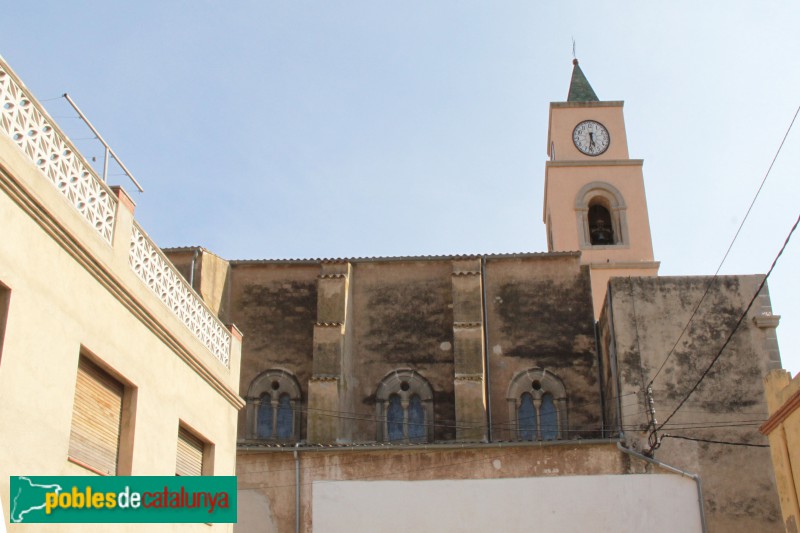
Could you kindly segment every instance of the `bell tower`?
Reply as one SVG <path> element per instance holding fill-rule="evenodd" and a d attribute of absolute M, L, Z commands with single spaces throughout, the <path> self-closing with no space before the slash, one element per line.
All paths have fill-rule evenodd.
<path fill-rule="evenodd" d="M 581 263 L 590 266 L 595 316 L 597 319 L 604 302 L 608 280 L 615 276 L 657 276 L 659 264 L 654 259 L 642 170 L 643 160 L 629 158 L 622 101 L 600 101 L 575 59 L 567 102 L 551 102 L 549 113 L 548 150 L 549 160 L 546 164 L 543 217 L 547 233 L 548 251 L 581 251 Z"/>

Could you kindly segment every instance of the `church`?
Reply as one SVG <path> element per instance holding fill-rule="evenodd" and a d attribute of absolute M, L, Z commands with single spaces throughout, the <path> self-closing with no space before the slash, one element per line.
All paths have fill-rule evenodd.
<path fill-rule="evenodd" d="M 240 388 L 247 405 L 239 415 L 237 471 L 240 489 L 240 521 L 235 531 L 357 531 L 526 529 L 639 531 L 648 525 L 682 531 L 779 531 L 783 529 L 768 448 L 753 421 L 766 409 L 761 376 L 780 365 L 773 314 L 763 276 L 659 277 L 650 232 L 642 161 L 629 156 L 622 101 L 600 101 L 575 59 L 566 102 L 551 102 L 542 214 L 549 250 L 539 253 L 444 256 L 227 261 L 200 247 L 164 251 L 225 323 L 235 323 L 244 334 Z M 687 403 L 661 428 L 656 417 L 669 415 L 690 390 L 753 296 L 758 299 L 719 361 Z M 711 443 L 734 441 L 744 446 Z"/>
<path fill-rule="evenodd" d="M 201 247 L 159 249 L 134 219 L 134 204 L 122 188 L 108 188 L 5 63 L 0 59 L 0 212 L 13 228 L 0 245 L 0 428 L 6 445 L 0 451 L 3 474 L 146 475 L 238 475 L 238 521 L 233 531 L 580 531 L 778 532 L 784 530 L 767 439 L 757 430 L 767 410 L 762 378 L 781 365 L 776 336 L 779 317 L 773 314 L 764 275 L 659 277 L 651 237 L 642 160 L 629 157 L 622 101 L 600 100 L 575 60 L 566 100 L 550 103 L 542 217 L 548 251 L 531 253 L 352 258 L 227 260 Z M 9 512 L 8 484 L 0 485 L 4 514 Z"/>

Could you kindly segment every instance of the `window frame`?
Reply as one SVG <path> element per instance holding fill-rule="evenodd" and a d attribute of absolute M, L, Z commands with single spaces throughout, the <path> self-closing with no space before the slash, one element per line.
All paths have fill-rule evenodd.
<path fill-rule="evenodd" d="M 598 181 L 594 181 L 583 186 L 577 193 L 574 207 L 576 215 L 576 220 L 578 231 L 579 245 L 581 249 L 600 249 L 629 248 L 630 244 L 627 220 L 627 207 L 620 191 L 610 183 Z M 608 210 L 611 220 L 611 228 L 614 241 L 613 244 L 591 244 L 589 217 L 589 208 L 594 205 L 600 205 Z"/>
<path fill-rule="evenodd" d="M 564 440 L 568 434 L 567 394 L 563 381 L 559 377 L 547 370 L 535 367 L 516 373 L 509 385 L 507 395 L 508 413 L 511 431 L 510 438 L 516 440 L 530 440 L 539 441 Z M 520 426 L 519 419 L 519 411 L 522 400 L 524 394 L 529 394 L 532 399 L 535 417 L 535 439 L 523 439 L 521 435 L 523 430 Z M 551 396 L 556 416 L 556 434 L 554 439 L 544 439 L 541 420 L 541 406 L 546 395 Z M 538 389 L 534 385 L 538 383 Z"/>
<path fill-rule="evenodd" d="M 433 389 L 429 382 L 419 373 L 410 369 L 399 369 L 391 372 L 384 377 L 379 384 L 376 391 L 376 441 L 381 442 L 406 443 L 429 443 L 434 441 L 434 420 Z M 399 397 L 403 413 L 403 438 L 399 440 L 389 440 L 389 430 L 388 407 L 391 397 L 395 395 Z M 409 407 L 414 396 L 418 397 L 422 408 L 424 432 L 421 437 L 409 438 Z"/>
<path fill-rule="evenodd" d="M 302 392 L 298 381 L 292 373 L 284 369 L 275 368 L 264 371 L 252 381 L 248 391 L 247 400 L 247 430 L 244 437 L 251 440 L 288 442 L 296 442 L 300 440 L 301 430 L 300 408 L 302 404 Z M 289 437 L 278 437 L 278 419 L 281 397 L 289 395 L 289 404 L 292 411 L 292 429 Z M 259 411 L 266 397 L 270 403 L 272 418 L 272 427 L 271 436 L 265 437 L 259 435 Z M 276 381 L 279 387 L 273 388 Z"/>
<path fill-rule="evenodd" d="M 113 475 L 130 475 L 132 470 L 133 442 L 133 436 L 135 428 L 135 419 L 137 388 L 101 360 L 82 348 L 78 357 L 76 367 L 76 379 L 74 388 L 72 412 L 70 426 L 70 434 L 67 452 L 67 460 L 96 474 L 104 476 Z M 78 409 L 78 399 L 81 371 L 90 379 L 94 379 L 90 374 L 99 375 L 102 379 L 113 382 L 121 388 L 120 401 L 119 421 L 116 431 L 116 447 L 115 468 L 113 472 L 104 469 L 102 465 L 93 462 L 79 451 L 78 435 L 80 431 L 88 431 L 91 435 L 91 429 L 84 428 L 76 430 L 76 409 Z M 91 394 L 90 390 L 85 393 Z"/>
<path fill-rule="evenodd" d="M 215 446 L 208 439 L 201 435 L 193 428 L 181 420 L 178 425 L 178 429 L 176 443 L 176 455 L 175 476 L 194 475 L 207 476 L 214 475 L 214 454 Z M 190 446 L 200 445 L 200 466 L 199 473 L 192 473 L 184 474 L 180 472 L 181 444 L 182 440 Z"/>

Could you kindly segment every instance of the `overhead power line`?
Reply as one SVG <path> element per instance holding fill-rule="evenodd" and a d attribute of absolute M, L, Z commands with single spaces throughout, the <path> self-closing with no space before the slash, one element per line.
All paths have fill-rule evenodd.
<path fill-rule="evenodd" d="M 708 374 L 713 366 L 720 357 L 753 305 L 774 269 L 779 259 L 788 245 L 792 235 L 800 222 L 800 214 L 788 234 L 782 246 L 752 298 L 742 313 L 721 347 L 708 366 L 697 381 L 691 388 L 673 411 L 656 430 L 661 430 L 684 404 Z"/>
<path fill-rule="evenodd" d="M 698 302 L 680 334 L 664 359 L 653 377 L 647 385 L 652 385 L 655 380 L 663 369 L 667 362 L 686 333 L 699 308 L 707 296 L 713 283 L 716 279 L 743 227 L 770 173 L 800 112 L 800 105 L 795 113 L 777 150 L 755 194 L 745 214 L 727 249 L 712 278 L 707 283 L 703 294 Z"/>
<path fill-rule="evenodd" d="M 695 438 L 691 437 L 667 434 L 663 434 L 662 438 L 670 438 L 701 442 L 717 444 L 724 445 L 741 446 L 750 447 L 769 448 L 771 446 L 767 444 L 758 444 L 738 442 L 723 441 L 707 439 Z"/>
<path fill-rule="evenodd" d="M 387 416 L 379 417 L 361 412 L 340 410 L 331 410 L 300 405 L 293 408 L 297 412 L 315 416 L 326 417 L 372 423 L 387 422 Z M 467 424 L 459 424 L 457 420 L 441 418 L 436 418 L 432 421 L 426 422 L 406 422 L 409 427 L 424 427 L 433 426 L 437 428 L 448 429 L 482 429 L 487 427 L 487 423 Z M 578 404 L 569 404 L 567 408 L 571 411 L 588 406 L 598 406 L 597 400 Z M 512 421 L 504 422 L 492 422 L 492 428 L 508 429 L 516 424 Z M 258 408 L 262 401 L 259 397 L 249 397 L 245 400 Z M 611 401 L 624 397 L 637 395 L 637 392 L 629 392 L 621 395 L 612 397 Z M 596 430 L 600 425 L 592 426 L 588 431 Z M 270 400 L 265 400 L 268 405 Z M 579 431 L 586 431 L 585 428 Z"/>
<path fill-rule="evenodd" d="M 290 456 L 284 459 L 276 459 L 271 468 L 248 470 L 249 474 L 267 473 L 272 474 L 283 472 L 294 471 L 296 467 L 294 459 Z M 364 464 L 377 463 L 381 464 L 386 460 L 371 454 L 367 456 L 350 456 L 352 460 L 343 459 L 335 464 L 339 468 L 359 466 Z M 441 454 L 444 450 L 419 449 L 425 444 L 408 444 L 408 450 L 427 455 Z M 717 441 L 684 436 L 665 434 L 666 437 L 722 444 L 747 445 L 726 441 Z M 366 453 L 383 451 L 380 444 L 356 444 L 352 447 L 360 448 Z M 300 466 L 302 471 L 309 471 L 324 470 L 331 467 L 326 463 Z M 527 453 L 526 448 L 507 453 L 502 456 L 496 456 L 483 459 L 477 459 L 477 461 L 497 459 L 504 456 Z M 709 426 L 682 428 L 684 427 L 671 428 L 682 430 L 717 429 L 719 425 L 707 425 Z M 760 423 L 741 424 L 721 427 L 728 428 L 745 428 L 760 425 Z M 334 453 L 338 450 L 344 452 L 348 446 L 339 445 L 328 449 Z M 290 454 L 294 451 L 294 447 L 288 443 L 281 451 Z M 530 443 L 530 441 L 499 441 L 506 443 L 517 443 L 522 446 Z M 635 429 L 637 425 L 623 426 L 628 429 Z M 464 449 L 469 449 L 469 443 L 464 443 Z M 759 447 L 765 447 L 768 445 L 749 445 Z M 399 443 L 384 443 L 395 445 Z M 396 452 L 396 447 L 391 450 Z M 559 441 L 548 441 L 554 443 Z"/>

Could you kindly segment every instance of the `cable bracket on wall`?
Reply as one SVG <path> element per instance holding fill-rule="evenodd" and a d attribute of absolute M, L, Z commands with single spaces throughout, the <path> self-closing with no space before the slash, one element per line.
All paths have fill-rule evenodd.
<path fill-rule="evenodd" d="M 654 405 L 653 390 L 651 385 L 648 385 L 646 391 L 646 405 L 649 423 L 648 424 L 649 435 L 648 436 L 648 442 L 649 448 L 645 454 L 650 457 L 652 457 L 661 444 L 661 438 L 658 434 L 658 424 Z"/>

